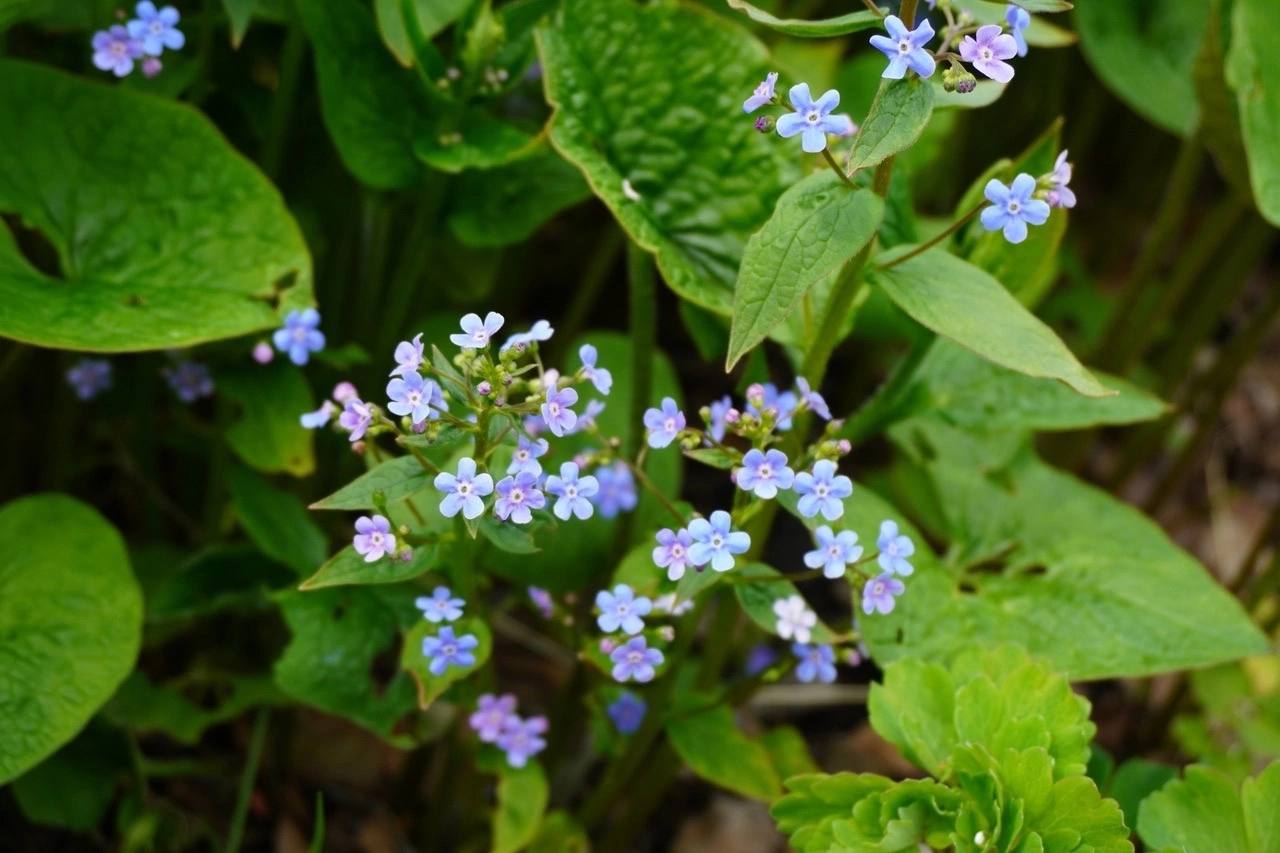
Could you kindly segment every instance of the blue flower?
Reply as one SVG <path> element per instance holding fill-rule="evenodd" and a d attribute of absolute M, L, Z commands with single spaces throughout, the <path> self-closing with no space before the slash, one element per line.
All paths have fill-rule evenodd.
<path fill-rule="evenodd" d="M 615 517 L 621 512 L 629 512 L 637 506 L 637 495 L 634 479 L 630 470 L 625 463 L 619 461 L 610 466 L 598 467 L 594 473 L 600 487 L 594 502 L 602 517 L 607 519 Z"/>
<path fill-rule="evenodd" d="M 526 766 L 528 759 L 545 749 L 546 741 L 540 736 L 548 730 L 547 717 L 539 716 L 524 720 L 513 714 L 507 720 L 497 740 L 497 746 L 505 751 L 508 764 L 517 769 Z"/>
<path fill-rule="evenodd" d="M 386 408 L 391 412 L 401 416 L 409 416 L 414 425 L 420 424 L 429 419 L 436 419 L 440 417 L 440 412 L 445 406 L 443 395 L 438 385 L 433 381 L 424 379 L 420 373 L 410 372 L 400 377 L 391 379 L 386 388 L 386 393 L 391 401 Z"/>
<path fill-rule="evenodd" d="M 833 579 L 844 575 L 848 564 L 856 563 L 862 557 L 863 549 L 859 544 L 856 532 L 850 531 L 842 531 L 836 535 L 828 525 L 821 525 L 814 532 L 815 541 L 817 548 L 804 554 L 805 565 L 813 569 L 821 567 L 825 577 Z"/>
<path fill-rule="evenodd" d="M 664 656 L 660 650 L 648 647 L 646 637 L 636 636 L 614 649 L 610 656 L 613 663 L 612 676 L 616 681 L 625 682 L 632 680 L 641 683 L 652 681 L 656 674 L 656 667 L 664 663 Z"/>
<path fill-rule="evenodd" d="M 884 520 L 881 525 L 877 542 L 879 553 L 877 561 L 885 573 L 910 576 L 915 570 L 907 558 L 914 554 L 914 545 L 911 539 L 904 534 L 900 534 L 898 524 L 892 520 Z"/>
<path fill-rule="evenodd" d="M 758 498 L 771 499 L 776 496 L 779 489 L 788 489 L 793 485 L 795 478 L 794 472 L 787 464 L 787 457 L 780 450 L 771 449 L 766 452 L 753 448 L 744 455 L 742 467 L 735 470 L 734 479 L 739 488 L 745 491 L 752 491 Z"/>
<path fill-rule="evenodd" d="M 83 401 L 90 400 L 112 386 L 112 366 L 107 360 L 83 358 L 67 371 L 66 378 L 77 398 Z"/>
<path fill-rule="evenodd" d="M 192 361 L 182 361 L 170 368 L 165 368 L 162 372 L 172 389 L 182 402 L 191 403 L 203 397 L 213 396 L 214 385 L 208 369 L 205 365 Z"/>
<path fill-rule="evenodd" d="M 92 38 L 93 62 L 98 69 L 112 72 L 118 77 L 127 76 L 133 69 L 135 60 L 143 56 L 144 50 L 142 41 L 130 35 L 125 26 L 115 25 L 108 29 L 96 32 Z"/>
<path fill-rule="evenodd" d="M 820 512 L 826 520 L 833 521 L 840 518 L 844 511 L 843 498 L 849 497 L 852 492 L 852 481 L 846 476 L 837 474 L 837 464 L 831 460 L 823 459 L 815 462 L 812 473 L 802 472 L 796 475 L 794 487 L 796 492 L 801 496 L 798 502 L 798 509 L 805 518 L 812 518 Z"/>
<path fill-rule="evenodd" d="M 657 545 L 652 552 L 652 557 L 656 566 L 667 569 L 667 575 L 670 580 L 677 581 L 683 576 L 687 567 L 692 564 L 689 553 L 693 538 L 685 527 L 674 532 L 668 528 L 663 528 L 656 535 Z"/>
<path fill-rule="evenodd" d="M 791 88 L 788 96 L 794 112 L 781 116 L 777 121 L 776 128 L 779 135 L 786 139 L 802 133 L 802 150 L 812 154 L 821 153 L 827 146 L 827 134 L 846 136 L 852 134 L 852 123 L 850 117 L 843 115 L 832 115 L 832 111 L 839 105 L 840 97 L 836 90 L 827 90 L 817 101 L 813 100 L 807 83 L 799 83 Z"/>
<path fill-rule="evenodd" d="M 446 495 L 440 504 L 440 513 L 446 517 L 453 517 L 461 511 L 465 519 L 475 519 L 484 512 L 484 503 L 482 498 L 492 493 L 494 488 L 492 477 L 486 473 L 476 474 L 476 462 L 471 457 L 464 457 L 458 461 L 457 476 L 444 472 L 438 473 L 434 480 L 435 488 Z"/>
<path fill-rule="evenodd" d="M 1047 221 L 1051 210 L 1047 202 L 1033 197 L 1036 187 L 1036 180 L 1028 173 L 1020 173 L 1009 187 L 993 177 L 984 188 L 984 196 L 993 204 L 983 209 L 980 218 L 982 226 L 989 231 L 1003 230 L 1005 239 L 1014 244 L 1020 243 L 1027 238 L 1027 224 L 1040 225 Z"/>
<path fill-rule="evenodd" d="M 747 676 L 755 676 L 772 666 L 778 661 L 778 653 L 766 643 L 759 643 L 751 648 L 744 663 L 744 671 Z"/>
<path fill-rule="evenodd" d="M 868 581 L 864 587 L 862 604 L 864 613 L 870 615 L 876 612 L 887 614 L 893 611 L 895 604 L 895 597 L 902 594 L 905 590 L 905 585 L 890 573 L 884 573 L 873 579 Z"/>
<path fill-rule="evenodd" d="M 134 7 L 137 18 L 126 23 L 129 33 L 133 38 L 141 40 L 144 52 L 150 56 L 160 56 L 165 48 L 171 50 L 180 50 L 185 44 L 184 34 L 176 28 L 180 18 L 179 12 L 172 6 L 166 6 L 158 10 L 154 3 L 149 0 L 143 0 Z"/>
<path fill-rule="evenodd" d="M 1022 58 L 1028 54 L 1028 47 L 1025 37 L 1025 32 L 1031 22 L 1031 16 L 1026 10 L 1011 3 L 1007 8 L 1005 17 L 1017 46 L 1017 55 Z"/>
<path fill-rule="evenodd" d="M 604 403 L 595 399 L 588 401 L 582 414 L 578 416 L 577 422 L 574 428 L 567 433 L 567 435 L 576 434 L 592 428 L 596 425 L 596 419 L 606 408 Z"/>
<path fill-rule="evenodd" d="M 517 524 L 528 524 L 532 519 L 532 510 L 544 507 L 546 502 L 544 494 L 538 487 L 538 476 L 528 472 L 521 472 L 513 476 L 507 476 L 497 483 L 498 496 L 494 508 L 495 515 L 502 520 L 509 520 Z"/>
<path fill-rule="evenodd" d="M 601 613 L 597 619 L 597 623 L 601 630 L 607 633 L 611 633 L 620 629 L 627 634 L 634 635 L 640 633 L 644 627 L 643 617 L 649 614 L 652 608 L 652 601 L 644 596 L 637 597 L 630 586 L 620 583 L 612 591 L 602 590 L 598 592 L 595 602 Z"/>
<path fill-rule="evenodd" d="M 326 425 L 339 410 L 333 402 L 326 400 L 317 410 L 301 414 L 299 420 L 302 427 L 308 429 L 318 429 Z"/>
<path fill-rule="evenodd" d="M 488 346 L 492 337 L 502 326 L 504 322 L 503 316 L 495 312 L 488 312 L 483 322 L 476 313 L 468 313 L 461 318 L 460 323 L 463 333 L 450 335 L 450 340 L 463 350 L 482 349 Z"/>
<path fill-rule="evenodd" d="M 532 473 L 536 476 L 541 475 L 543 469 L 537 459 L 548 453 L 549 445 L 545 439 L 531 439 L 521 436 L 518 440 L 517 448 L 513 454 L 512 460 L 507 469 L 507 474 L 514 474 L 522 472 Z"/>
<path fill-rule="evenodd" d="M 570 407 L 578 401 L 578 393 L 572 388 L 557 389 L 553 387 L 547 390 L 546 398 L 540 408 L 542 418 L 548 429 L 556 436 L 562 436 L 572 432 L 577 422 L 577 415 Z"/>
<path fill-rule="evenodd" d="M 802 377 L 797 377 L 796 386 L 800 398 L 808 407 L 812 411 L 824 420 L 831 420 L 832 416 L 828 405 L 821 394 L 811 388 L 807 380 Z"/>
<path fill-rule="evenodd" d="M 572 462 L 565 462 L 560 467 L 560 474 L 548 476 L 545 485 L 546 491 L 557 498 L 553 508 L 553 514 L 562 520 L 568 520 L 571 515 L 581 519 L 591 518 L 595 509 L 589 499 L 599 491 L 599 484 L 597 478 L 591 475 L 579 476 L 579 466 Z"/>
<path fill-rule="evenodd" d="M 732 569 L 735 564 L 734 555 L 745 553 L 750 547 L 750 536 L 745 532 L 731 530 L 731 515 L 721 509 L 711 513 L 710 519 L 696 518 L 689 525 L 688 529 L 693 541 L 690 550 L 690 561 L 696 566 L 704 566 L 709 563 L 715 572 L 723 572 Z"/>
<path fill-rule="evenodd" d="M 595 347 L 589 344 L 585 344 L 578 350 L 582 365 L 581 371 L 584 378 L 589 379 L 600 394 L 609 395 L 612 384 L 612 376 L 610 370 L 597 366 L 598 353 Z"/>
<path fill-rule="evenodd" d="M 518 333 L 509 337 L 500 348 L 500 352 L 505 352 L 513 346 L 527 347 L 531 343 L 549 340 L 555 331 L 547 320 L 539 320 L 526 332 Z"/>
<path fill-rule="evenodd" d="M 451 666 L 467 667 L 475 664 L 476 658 L 472 652 L 480 644 L 474 634 L 465 634 L 460 637 L 455 636 L 453 627 L 447 626 L 442 628 L 437 636 L 428 636 L 423 638 L 422 645 L 423 653 L 430 661 L 428 668 L 432 675 L 440 676 Z"/>
<path fill-rule="evenodd" d="M 323 350 L 325 343 L 325 335 L 317 328 L 321 317 L 313 307 L 302 310 L 292 310 L 286 315 L 283 327 L 273 333 L 273 342 L 277 350 L 288 355 L 291 361 L 296 365 L 304 365 L 308 363 L 311 352 Z"/>
<path fill-rule="evenodd" d="M 890 14 L 884 21 L 889 37 L 874 34 L 869 42 L 891 60 L 881 77 L 891 79 L 902 79 L 908 69 L 915 71 L 921 78 L 928 78 L 933 74 L 936 66 L 934 58 L 923 48 L 934 36 L 935 32 L 927 19 L 923 20 L 915 30 L 908 30 L 900 18 Z"/>
<path fill-rule="evenodd" d="M 661 402 L 661 408 L 649 408 L 642 418 L 647 431 L 647 443 L 651 448 L 658 449 L 667 447 L 686 426 L 685 415 L 681 412 L 673 398 L 665 396 Z"/>
<path fill-rule="evenodd" d="M 792 652 L 800 661 L 796 669 L 796 676 L 799 681 L 809 683 L 816 681 L 829 684 L 836 680 L 836 672 L 834 652 L 830 645 L 822 644 L 796 643 L 792 645 Z"/>
<path fill-rule="evenodd" d="M 389 376 L 406 375 L 417 372 L 423 363 L 424 359 L 424 345 L 422 341 L 422 334 L 418 333 L 411 341 L 402 341 L 396 345 L 393 356 L 398 366 L 390 372 Z"/>
<path fill-rule="evenodd" d="M 389 519 L 379 514 L 359 517 L 355 523 L 356 534 L 353 540 L 354 550 L 364 557 L 365 562 L 372 563 L 395 551 L 397 541 L 391 531 Z"/>
<path fill-rule="evenodd" d="M 647 704 L 642 698 L 628 691 L 624 691 L 614 702 L 607 706 L 607 713 L 617 729 L 621 734 L 628 735 L 638 730 L 642 724 L 647 711 Z"/>
<path fill-rule="evenodd" d="M 728 414 L 733 407 L 731 398 L 727 394 L 719 400 L 713 401 L 709 407 L 709 413 L 708 434 L 717 442 L 722 441 L 726 433 L 728 421 Z"/>
<path fill-rule="evenodd" d="M 1051 207 L 1072 208 L 1076 205 L 1076 196 L 1069 186 L 1072 176 L 1073 168 L 1071 163 L 1067 161 L 1068 151 L 1063 149 L 1056 159 L 1054 168 L 1048 177 L 1050 187 L 1046 195 L 1046 201 Z"/>
<path fill-rule="evenodd" d="M 766 414 L 773 417 L 776 427 L 783 431 L 789 430 L 793 424 L 792 419 L 798 404 L 797 396 L 790 391 L 782 392 L 772 383 L 765 383 L 758 387 L 758 394 L 749 394 L 747 411 L 759 419 L 763 419 Z"/>
<path fill-rule="evenodd" d="M 765 79 L 756 87 L 752 94 L 744 101 L 743 108 L 745 113 L 751 113 L 774 100 L 776 83 L 778 78 L 778 72 L 768 72 Z"/>
<path fill-rule="evenodd" d="M 514 716 L 517 702 L 515 696 L 508 693 L 499 696 L 489 693 L 480 696 L 477 703 L 477 710 L 471 714 L 468 721 L 471 729 L 476 732 L 481 741 L 487 743 L 495 743 L 510 719 Z"/>
<path fill-rule="evenodd" d="M 554 602 L 549 591 L 543 588 L 531 586 L 526 589 L 531 602 L 543 617 L 550 620 L 554 613 Z"/>
<path fill-rule="evenodd" d="M 425 618 L 429 621 L 434 623 L 454 621 L 462 616 L 465 602 L 462 598 L 455 597 L 450 589 L 445 586 L 437 586 L 430 597 L 420 596 L 415 599 L 415 606 L 422 611 Z"/>
<path fill-rule="evenodd" d="M 372 422 L 374 417 L 374 408 L 353 395 L 345 399 L 343 412 L 339 415 L 338 425 L 350 433 L 349 440 L 353 443 L 361 439 Z"/>

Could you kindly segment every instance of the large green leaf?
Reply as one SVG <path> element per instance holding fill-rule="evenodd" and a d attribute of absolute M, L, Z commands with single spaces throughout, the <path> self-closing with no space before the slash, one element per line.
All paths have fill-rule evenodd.
<path fill-rule="evenodd" d="M 1188 766 L 1183 779 L 1170 782 L 1163 789 L 1147 798 L 1140 806 L 1137 830 L 1149 849 L 1182 851 L 1186 853 L 1275 853 L 1280 850 L 1280 762 L 1275 762 L 1256 777 L 1246 780 L 1239 791 L 1230 777 L 1214 769 L 1198 765 Z"/>
<path fill-rule="evenodd" d="M 314 403 L 310 389 L 301 371 L 288 363 L 279 360 L 269 365 L 227 369 L 216 374 L 217 389 L 237 404 L 240 416 L 225 430 L 226 441 L 243 461 L 260 471 L 305 476 L 314 470 L 314 432 L 301 426 L 298 416 L 313 409 Z"/>
<path fill-rule="evenodd" d="M 504 764 L 500 769 L 497 790 L 498 805 L 493 814 L 493 853 L 514 853 L 527 847 L 539 830 L 549 797 L 549 788 L 545 773 L 538 763 L 531 762 L 520 768 L 513 768 Z"/>
<path fill-rule="evenodd" d="M 733 591 L 745 613 L 763 630 L 770 634 L 776 633 L 778 618 L 773 610 L 774 602 L 800 595 L 794 583 L 790 582 L 774 568 L 760 563 L 748 563 L 734 573 Z M 820 620 L 811 630 L 813 642 L 830 643 L 836 639 L 834 632 Z M 738 578 L 761 578 L 777 576 L 777 581 L 736 582 Z"/>
<path fill-rule="evenodd" d="M 797 19 L 782 19 L 744 0 L 727 0 L 729 7 L 744 13 L 752 20 L 769 28 L 787 35 L 808 38 L 825 38 L 845 35 L 864 30 L 877 28 L 882 25 L 882 17 L 869 10 L 857 11 L 831 18 L 815 20 Z"/>
<path fill-rule="evenodd" d="M 110 696 L 134 665 L 141 641 L 142 599 L 119 533 L 91 507 L 64 495 L 44 494 L 17 499 L 0 508 L 0 720 L 0 783 L 7 782 L 38 763 L 71 739 Z"/>
<path fill-rule="evenodd" d="M 1003 286 L 986 272 L 937 248 L 887 268 L 875 268 L 874 280 L 898 306 L 919 323 L 999 365 L 1033 376 L 1058 379 L 1085 396 L 1098 397 L 1113 394 L 1087 371 L 1051 329 L 1022 306 Z M 906 246 L 879 255 L 879 263 L 890 263 L 910 250 Z"/>
<path fill-rule="evenodd" d="M 1209 0 L 1210 8 L 1201 49 L 1193 67 L 1193 80 L 1200 111 L 1200 135 L 1224 177 L 1240 195 L 1251 195 L 1248 159 L 1243 141 L 1237 96 L 1228 84 L 1226 76 L 1226 54 L 1231 33 L 1230 0 Z"/>
<path fill-rule="evenodd" d="M 385 461 L 361 475 L 332 494 L 311 504 L 310 508 L 316 510 L 371 510 L 377 508 L 375 496 L 388 503 L 403 499 L 413 495 L 430 485 L 433 477 L 414 456 L 408 455 Z"/>
<path fill-rule="evenodd" d="M 833 850 L 883 851 L 943 849 L 951 846 L 957 813 L 964 799 L 960 794 L 933 780 L 913 779 L 897 782 L 875 774 L 838 773 L 830 775 L 811 774 L 787 779 L 787 794 L 776 802 L 771 810 L 780 830 L 789 835 L 792 848 L 805 853 L 826 853 Z"/>
<path fill-rule="evenodd" d="M 883 215 L 884 202 L 870 190 L 851 190 L 840 177 L 827 170 L 807 177 L 790 188 L 779 198 L 772 217 L 748 241 L 738 274 L 726 367 L 730 370 L 737 361 L 793 313 L 806 292 L 819 281 L 834 274 L 872 239 Z"/>
<path fill-rule="evenodd" d="M 723 704 L 705 710 L 675 714 L 666 722 L 666 730 L 673 748 L 694 773 L 711 783 L 744 796 L 769 802 L 777 798 L 781 791 L 781 786 L 767 750 L 758 742 L 749 738 L 738 729 L 731 709 Z"/>
<path fill-rule="evenodd" d="M 261 476 L 245 468 L 234 466 L 227 471 L 233 506 L 242 526 L 264 553 L 295 570 L 300 575 L 310 573 L 325 560 L 326 540 L 324 535 L 308 515 L 306 508 L 296 495 L 275 488 Z"/>
<path fill-rule="evenodd" d="M 1137 113 L 1158 126 L 1182 136 L 1188 135 L 1198 123 L 1198 110 L 1191 72 L 1204 30 L 1209 6 L 1205 0 L 1142 0 L 1138 2 L 1082 2 L 1075 8 L 1075 18 L 1085 56 L 1104 83 Z M 1259 9 L 1269 4 L 1261 0 Z"/>
<path fill-rule="evenodd" d="M 1265 218 L 1274 225 L 1280 225 L 1280 159 L 1277 155 L 1277 142 L 1280 138 L 1280 69 L 1275 60 L 1280 44 L 1280 17 L 1272 0 L 1234 0 L 1231 43 L 1226 69 L 1228 82 L 1237 92 L 1241 126 L 1255 202 Z"/>
<path fill-rule="evenodd" d="M 907 79 L 883 81 L 869 112 L 856 137 L 848 159 L 848 167 L 851 172 L 874 166 L 912 145 L 919 137 L 927 125 L 932 114 L 934 94 L 932 86 L 926 81 L 912 75 Z"/>
<path fill-rule="evenodd" d="M 299 588 L 303 590 L 312 590 L 327 587 L 360 584 L 381 584 L 396 583 L 414 578 L 432 569 L 438 561 L 438 551 L 435 545 L 419 546 L 414 549 L 413 557 L 407 562 L 397 557 L 388 556 L 369 563 L 349 545 L 321 565 Z"/>
<path fill-rule="evenodd" d="M 556 109 L 550 126 L 553 145 L 582 171 L 595 193 L 606 203 L 633 240 L 654 254 L 665 280 L 681 297 L 725 315 L 731 314 L 732 289 L 747 238 L 767 220 L 787 178 L 793 175 L 786 146 L 754 130 L 740 103 L 768 72 L 766 49 L 734 23 L 698 8 L 674 3 L 642 6 L 629 0 L 566 0 L 553 24 L 537 31 L 547 96 Z"/>
<path fill-rule="evenodd" d="M 134 93 L 24 62 L 0 59 L 0 212 L 13 214 L 52 245 L 52 253 L 33 246 L 33 264 L 8 229 L 0 223 L 0 335 L 44 346 L 111 352 L 177 347 L 245 334 L 278 325 L 279 309 L 303 306 L 311 301 L 311 261 L 298 229 L 274 187 L 223 139 L 211 123 L 189 106 Z"/>
<path fill-rule="evenodd" d="M 98 825 L 115 795 L 117 781 L 128 772 L 130 765 L 129 746 L 124 734 L 95 719 L 74 739 L 53 755 L 13 782 L 11 790 L 26 819 L 37 824 L 60 827 L 88 833 Z"/>

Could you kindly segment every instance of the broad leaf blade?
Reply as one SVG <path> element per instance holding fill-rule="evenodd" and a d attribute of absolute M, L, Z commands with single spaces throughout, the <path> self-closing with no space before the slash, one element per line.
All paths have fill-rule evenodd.
<path fill-rule="evenodd" d="M 856 136 L 848 161 L 848 167 L 851 172 L 874 166 L 912 145 L 927 126 L 933 109 L 934 91 L 930 83 L 913 75 L 906 79 L 884 81 L 861 128 Z"/>
<path fill-rule="evenodd" d="M 1280 68 L 1274 59 L 1280 46 L 1280 18 L 1274 4 L 1268 0 L 1236 0 L 1233 8 L 1231 45 L 1226 68 L 1228 82 L 1237 92 L 1241 126 L 1255 202 L 1263 216 L 1273 225 L 1280 224 L 1280 159 L 1277 155 L 1277 142 L 1280 138 Z"/>
<path fill-rule="evenodd" d="M 744 13 L 752 20 L 773 30 L 792 36 L 806 38 L 826 38 L 845 35 L 869 29 L 879 28 L 882 24 L 882 17 L 868 10 L 854 12 L 832 18 L 816 20 L 794 19 L 782 19 L 744 0 L 727 0 L 729 7 Z"/>
<path fill-rule="evenodd" d="M 747 797 L 768 802 L 779 797 L 781 786 L 767 750 L 758 742 L 747 737 L 737 727 L 731 710 L 727 706 L 720 705 L 692 713 L 676 713 L 666 724 L 666 731 L 674 749 L 695 774 L 714 784 Z"/>

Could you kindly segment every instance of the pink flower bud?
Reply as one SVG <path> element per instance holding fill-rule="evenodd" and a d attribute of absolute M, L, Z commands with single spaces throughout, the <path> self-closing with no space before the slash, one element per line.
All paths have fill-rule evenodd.
<path fill-rule="evenodd" d="M 334 388 L 332 394 L 333 399 L 339 403 L 345 403 L 347 399 L 358 397 L 358 392 L 355 386 L 349 382 L 344 381 L 337 384 Z"/>
<path fill-rule="evenodd" d="M 145 77 L 149 79 L 156 77 L 163 70 L 163 64 L 157 57 L 147 57 L 142 64 L 142 71 Z"/>
<path fill-rule="evenodd" d="M 265 341 L 258 341 L 252 349 L 252 357 L 257 363 L 265 365 L 270 363 L 274 357 L 274 351 L 270 344 Z"/>

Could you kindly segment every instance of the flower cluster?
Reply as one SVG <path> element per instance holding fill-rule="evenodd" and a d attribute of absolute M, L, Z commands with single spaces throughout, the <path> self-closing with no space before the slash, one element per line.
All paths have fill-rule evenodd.
<path fill-rule="evenodd" d="M 516 713 L 517 701 L 513 694 L 495 695 L 487 692 L 479 697 L 476 710 L 469 717 L 469 725 L 483 743 L 492 743 L 505 752 L 508 764 L 514 768 L 523 768 L 530 759 L 547 747 L 544 736 L 548 729 L 548 722 L 545 716 L 523 718 Z"/>
<path fill-rule="evenodd" d="M 113 373 L 111 363 L 103 359 L 84 358 L 66 372 L 66 379 L 78 399 L 87 402 L 110 388 L 113 383 Z"/>
<path fill-rule="evenodd" d="M 990 179 L 984 189 L 984 195 L 990 205 L 982 209 L 979 221 L 987 231 L 1002 231 L 1006 240 L 1015 244 L 1023 242 L 1028 234 L 1028 225 L 1042 225 L 1048 220 L 1052 208 L 1073 208 L 1077 200 L 1069 186 L 1073 167 L 1067 160 L 1068 152 L 1064 150 L 1059 154 L 1053 170 L 1038 179 L 1027 173 L 1019 173 L 1008 186 L 996 178 Z"/>
<path fill-rule="evenodd" d="M 611 657 L 613 678 L 619 682 L 634 681 L 641 683 L 650 681 L 655 677 L 656 667 L 664 663 L 664 655 L 659 649 L 649 647 L 648 639 L 640 633 L 645 629 L 644 618 L 654 610 L 654 602 L 643 596 L 636 596 L 632 588 L 625 584 L 617 584 L 612 591 L 602 590 L 596 596 L 595 603 L 600 612 L 597 618 L 598 628 L 607 634 L 621 632 L 629 637 L 621 643 L 606 638 L 601 649 Z"/>
<path fill-rule="evenodd" d="M 98 69 L 111 72 L 117 77 L 125 77 L 133 71 L 137 60 L 142 59 L 142 69 L 145 76 L 154 78 L 163 68 L 159 58 L 166 49 L 173 51 L 179 50 L 185 45 L 185 36 L 177 27 L 181 15 L 172 5 L 159 8 L 150 0 L 141 0 L 135 7 L 135 18 L 96 32 L 92 37 L 93 63 Z"/>

